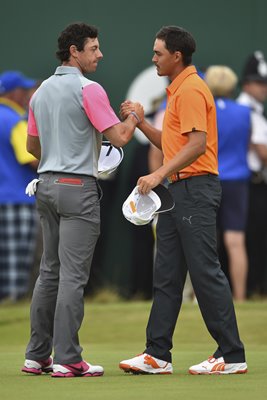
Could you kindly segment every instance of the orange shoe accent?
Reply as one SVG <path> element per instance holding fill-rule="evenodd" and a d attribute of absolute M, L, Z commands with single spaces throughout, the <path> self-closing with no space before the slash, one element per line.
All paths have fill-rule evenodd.
<path fill-rule="evenodd" d="M 165 368 L 166 367 L 168 363 L 166 361 L 166 364 L 162 367 L 160 367 L 152 356 L 148 355 L 144 357 L 144 364 L 150 365 L 155 369 L 161 368 Z"/>
<path fill-rule="evenodd" d="M 225 369 L 225 364 L 226 363 L 222 362 L 217 364 L 211 369 L 211 372 L 215 372 L 215 373 L 220 371 L 224 371 Z"/>
<path fill-rule="evenodd" d="M 188 369 L 190 370 L 188 372 L 192 375 L 199 375 L 199 372 Z M 205 374 L 204 372 L 203 374 Z M 207 372 L 206 374 L 208 374 Z"/>
<path fill-rule="evenodd" d="M 138 371 L 142 372 L 142 370 L 137 367 L 131 366 L 127 364 L 124 364 L 120 363 L 119 366 L 119 368 L 127 372 L 131 371 L 135 371 L 139 372 Z"/>
<path fill-rule="evenodd" d="M 243 374 L 248 372 L 248 369 L 243 369 L 245 370 L 241 370 L 234 373 L 236 374 Z"/>

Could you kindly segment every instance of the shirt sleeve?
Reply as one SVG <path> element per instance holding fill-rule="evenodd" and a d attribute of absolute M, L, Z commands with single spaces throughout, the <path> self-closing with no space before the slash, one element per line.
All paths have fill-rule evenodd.
<path fill-rule="evenodd" d="M 207 132 L 207 114 L 206 103 L 205 99 L 202 94 L 196 90 L 189 90 L 183 92 L 179 98 L 177 99 L 178 103 L 177 105 L 180 117 L 181 131 L 182 135 L 189 132 L 196 131 Z"/>
<path fill-rule="evenodd" d="M 83 88 L 83 106 L 86 113 L 93 126 L 101 133 L 110 127 L 121 122 L 116 115 L 110 104 L 108 97 L 105 91 L 102 86 L 96 83 L 91 83 L 93 84 L 88 85 Z"/>
<path fill-rule="evenodd" d="M 32 136 L 39 136 L 39 135 L 35 119 L 34 114 L 32 110 L 31 106 L 29 107 L 28 124 L 28 134 Z"/>
<path fill-rule="evenodd" d="M 12 131 L 11 136 L 11 144 L 14 150 L 15 155 L 17 160 L 21 165 L 30 163 L 36 160 L 36 158 L 29 153 L 28 153 L 26 149 L 27 133 L 27 122 L 25 121 L 21 121 L 15 125 Z"/>
<path fill-rule="evenodd" d="M 254 144 L 262 144 L 266 145 L 267 143 L 267 122 L 264 117 L 265 116 L 255 113 L 257 112 L 252 111 L 251 114 L 251 121 L 252 127 L 251 142 Z"/>

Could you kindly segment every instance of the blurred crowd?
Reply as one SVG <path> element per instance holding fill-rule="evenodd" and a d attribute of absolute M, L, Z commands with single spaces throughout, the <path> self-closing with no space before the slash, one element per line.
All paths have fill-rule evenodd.
<path fill-rule="evenodd" d="M 267 120 L 264 113 L 264 106 L 267 99 L 267 64 L 262 52 L 256 50 L 246 61 L 240 78 L 228 65 L 211 65 L 202 74 L 214 97 L 217 111 L 219 171 L 222 188 L 222 199 L 218 219 L 218 245 L 222 266 L 230 281 L 234 299 L 239 302 L 249 298 L 267 297 Z M 28 104 L 31 96 L 41 83 L 36 80 L 27 78 L 20 71 L 5 71 L 0 76 L 0 273 L 0 302 L 16 301 L 31 294 L 33 283 L 36 278 L 42 251 L 42 241 L 38 219 L 36 213 L 35 198 L 26 196 L 25 189 L 28 183 L 37 176 L 38 161 L 26 151 Z M 117 288 L 122 297 L 151 299 L 152 290 L 155 232 L 153 224 L 139 227 L 129 224 L 125 221 L 125 237 L 126 249 L 130 249 L 129 258 L 123 274 L 112 273 L 112 251 L 110 247 L 108 232 L 116 232 L 116 216 L 110 212 L 110 205 L 114 203 L 119 214 L 125 193 L 128 194 L 136 184 L 138 177 L 156 169 L 162 162 L 162 153 L 153 146 L 136 141 L 132 146 L 132 154 L 130 165 L 126 173 L 123 163 L 115 174 L 109 179 L 100 182 L 104 195 L 101 206 L 102 217 L 101 222 L 102 232 L 95 251 L 91 273 L 86 293 L 91 295 L 106 287 Z M 165 99 L 162 99 L 148 116 L 157 127 L 161 127 L 166 104 Z M 189 278 L 186 287 L 185 299 L 195 299 Z"/>

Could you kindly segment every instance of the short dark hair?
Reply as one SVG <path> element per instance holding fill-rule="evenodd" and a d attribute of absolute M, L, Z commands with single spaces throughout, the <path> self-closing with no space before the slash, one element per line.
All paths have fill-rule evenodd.
<path fill-rule="evenodd" d="M 187 66 L 191 64 L 192 60 L 192 55 L 196 49 L 196 43 L 193 37 L 189 32 L 182 28 L 177 26 L 163 26 L 157 34 L 156 33 L 156 38 L 164 41 L 167 49 L 170 53 L 174 53 L 176 51 L 180 51 L 183 56 L 183 64 Z"/>
<path fill-rule="evenodd" d="M 58 50 L 56 53 L 57 58 L 62 62 L 69 60 L 70 56 L 69 49 L 71 45 L 75 45 L 78 51 L 82 51 L 87 38 L 96 38 L 98 35 L 98 30 L 95 26 L 90 26 L 84 23 L 75 23 L 69 25 L 63 30 L 58 38 Z"/>

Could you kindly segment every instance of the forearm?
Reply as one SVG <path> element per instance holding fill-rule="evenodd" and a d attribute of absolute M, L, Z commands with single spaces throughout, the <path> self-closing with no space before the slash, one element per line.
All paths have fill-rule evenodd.
<path fill-rule="evenodd" d="M 122 127 L 121 138 L 125 145 L 126 144 L 131 140 L 131 139 L 137 126 L 138 121 L 136 117 L 132 114 L 131 114 L 121 123 Z"/>
<path fill-rule="evenodd" d="M 30 163 L 28 164 L 35 170 L 39 169 L 38 168 L 39 162 L 39 160 L 36 160 L 34 161 L 33 161 Z"/>
<path fill-rule="evenodd" d="M 41 158 L 41 149 L 32 149 L 30 152 L 28 149 L 28 152 L 34 156 L 39 162 Z M 32 167 L 35 168 L 37 168 L 35 167 L 39 165 L 35 163 L 36 164 L 32 164 Z"/>
<path fill-rule="evenodd" d="M 251 149 L 255 150 L 262 163 L 266 166 L 267 164 L 267 146 L 263 144 L 253 144 L 255 145 L 251 145 Z"/>
<path fill-rule="evenodd" d="M 107 139 L 111 142 L 111 144 L 117 147 L 122 147 L 126 145 L 131 139 L 135 130 L 138 121 L 134 115 L 130 114 L 124 121 L 105 130 L 103 133 Z"/>
<path fill-rule="evenodd" d="M 156 186 L 160 183 L 166 178 L 190 165 L 202 155 L 206 150 L 206 133 L 197 131 L 199 132 L 190 132 L 188 135 L 188 140 L 187 144 L 182 147 L 171 160 L 170 160 L 151 174 L 144 176 L 139 178 L 137 183 L 139 187 L 139 192 L 143 194 L 147 193 Z"/>
<path fill-rule="evenodd" d="M 37 160 L 40 160 L 41 158 L 41 148 L 40 144 L 39 137 L 28 135 L 27 138 L 27 142 L 26 147 L 28 152 L 34 156 Z"/>
<path fill-rule="evenodd" d="M 184 146 L 170 161 L 160 167 L 156 172 L 160 176 L 162 180 L 181 170 L 190 165 L 200 157 L 205 152 L 205 148 L 197 144 L 193 145 L 192 144 Z"/>
<path fill-rule="evenodd" d="M 149 140 L 152 143 L 159 149 L 161 150 L 162 149 L 161 142 L 161 134 L 162 132 L 151 125 L 148 121 L 144 120 L 139 124 L 138 123 L 138 128 L 142 131 Z"/>

